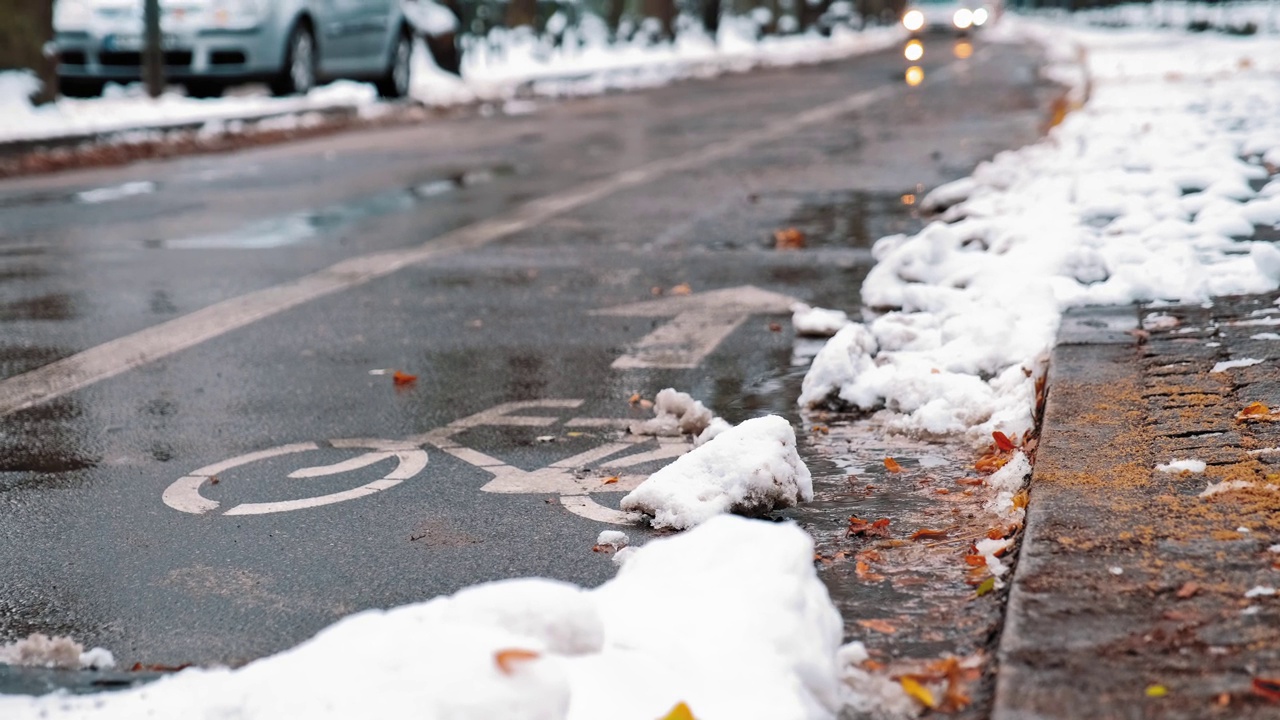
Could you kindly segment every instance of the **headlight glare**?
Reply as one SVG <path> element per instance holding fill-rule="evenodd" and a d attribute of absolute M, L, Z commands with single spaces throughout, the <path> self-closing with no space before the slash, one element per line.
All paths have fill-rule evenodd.
<path fill-rule="evenodd" d="M 953 18 L 953 23 L 956 28 L 962 30 L 971 27 L 973 23 L 973 12 L 966 8 L 961 8 L 954 13 Z"/>
<path fill-rule="evenodd" d="M 979 8 L 973 11 L 972 21 L 975 26 L 981 26 L 989 19 L 989 12 L 984 8 Z"/>
<path fill-rule="evenodd" d="M 916 31 L 921 29 L 924 24 L 924 14 L 918 10 L 911 10 L 904 14 L 902 22 L 905 28 L 911 31 Z"/>

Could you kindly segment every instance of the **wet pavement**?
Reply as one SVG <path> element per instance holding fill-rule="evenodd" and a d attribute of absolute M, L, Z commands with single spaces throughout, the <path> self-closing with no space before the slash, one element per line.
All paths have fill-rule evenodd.
<path fill-rule="evenodd" d="M 1276 716 L 1274 684 L 1280 673 L 1280 613 L 1274 592 L 1280 578 L 1280 481 L 1280 427 L 1270 409 L 1280 407 L 1277 294 L 1216 299 L 1204 305 L 1088 309 L 1068 316 L 1050 371 L 1048 408 L 1031 491 L 1025 538 L 1010 596 L 1009 615 L 1001 645 L 995 718 L 1259 718 Z M 1203 472 L 1157 469 L 1176 460 L 1202 460 Z"/>
<path fill-rule="evenodd" d="M 855 309 L 875 238 L 921 227 L 913 207 L 922 190 L 966 174 L 981 158 L 1036 139 L 1055 89 L 1037 77 L 1035 52 L 1020 46 L 983 45 L 958 59 L 949 42 L 921 64 L 938 81 L 907 88 L 899 50 L 819 66 L 762 72 L 623 95 L 542 104 L 532 116 L 458 119 L 330 137 L 238 153 L 0 182 L 0 378 L 0 394 L 26 373 L 171 320 L 181 332 L 192 313 L 222 301 L 299 282 L 344 261 L 367 262 L 422 246 L 430 259 L 311 297 L 162 355 L 120 353 L 121 371 L 0 418 L 0 642 L 43 631 L 110 648 L 122 664 L 241 663 L 292 646 L 346 613 L 422 600 L 490 579 L 538 574 L 593 586 L 614 575 L 608 558 L 590 551 L 624 484 L 605 483 L 611 466 L 639 476 L 663 462 L 656 440 L 594 457 L 620 440 L 618 424 L 650 413 L 628 399 L 670 386 L 688 392 L 731 421 L 777 412 L 799 425 L 823 500 L 795 515 L 819 534 L 821 552 L 874 550 L 840 534 L 851 512 L 902 512 L 901 529 L 936 520 L 938 493 L 922 487 L 842 496 L 849 470 L 830 455 L 843 430 L 833 418 L 827 434 L 807 435 L 794 403 L 814 342 L 796 339 L 778 306 L 714 306 L 728 329 L 722 341 L 682 365 L 614 366 L 693 303 L 711 302 L 711 291 L 753 288 L 823 306 Z M 794 129 L 560 211 L 474 244 L 431 250 L 440 236 L 534 212 L 635 170 L 692 156 L 737 137 L 795 121 Z M 940 616 L 923 584 L 906 577 L 856 586 L 834 562 L 829 584 L 840 603 L 899 604 L 907 615 Z M 985 605 L 958 634 L 923 630 L 904 641 L 918 657 L 978 653 L 992 621 Z M 972 595 L 951 547 L 936 573 L 952 584 L 937 599 L 958 602 Z M 805 111 L 866 92 L 877 100 L 858 110 L 800 124 Z M 777 250 L 772 233 L 794 227 L 807 238 L 803 249 Z M 654 300 L 674 302 L 669 311 L 599 312 Z M 493 485 L 499 465 L 523 483 Z M 339 497 L 342 501 L 281 509 L 300 500 Z M 519 473 L 548 468 L 541 485 Z M 628 527 L 637 543 L 652 533 Z M 417 376 L 397 384 L 393 370 Z"/>

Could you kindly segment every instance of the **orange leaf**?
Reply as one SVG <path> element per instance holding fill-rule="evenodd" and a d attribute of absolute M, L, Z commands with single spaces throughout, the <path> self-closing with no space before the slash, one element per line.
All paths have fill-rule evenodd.
<path fill-rule="evenodd" d="M 530 661 L 539 658 L 539 653 L 531 650 L 516 648 L 509 648 L 496 651 L 494 655 L 494 660 L 496 665 L 501 673 L 508 676 L 513 674 L 518 663 Z"/>
<path fill-rule="evenodd" d="M 892 473 L 898 473 L 903 471 L 902 466 L 894 459 L 890 457 L 886 457 L 884 460 L 884 464 L 888 471 Z"/>
<path fill-rule="evenodd" d="M 885 579 L 883 575 L 871 571 L 869 564 L 862 560 L 857 560 L 855 567 L 856 574 L 859 579 L 870 582 L 877 582 Z"/>
<path fill-rule="evenodd" d="M 1254 402 L 1244 408 L 1240 414 L 1247 416 L 1269 415 L 1271 411 L 1268 406 L 1260 402 Z"/>
<path fill-rule="evenodd" d="M 393 381 L 395 386 L 405 386 L 414 383 L 418 379 L 416 375 L 409 374 L 396 370 L 393 374 Z"/>
<path fill-rule="evenodd" d="M 879 619 L 864 619 L 856 621 L 859 625 L 871 630 L 885 634 L 893 634 L 897 632 L 897 628 L 887 621 Z"/>
<path fill-rule="evenodd" d="M 984 484 L 985 480 L 981 478 L 961 478 L 954 481 L 958 484 L 968 486 L 979 486 Z"/>
<path fill-rule="evenodd" d="M 1022 490 L 1013 497 L 1013 504 L 1015 508 L 1026 508 L 1029 502 L 1029 492 L 1026 490 Z"/>
<path fill-rule="evenodd" d="M 1198 592 L 1199 588 L 1198 582 L 1190 581 L 1184 584 L 1176 593 L 1176 597 L 1180 599 L 1190 598 Z"/>
<path fill-rule="evenodd" d="M 987 563 L 984 556 L 976 553 L 964 555 L 965 564 L 974 567 L 985 566 Z"/>
<path fill-rule="evenodd" d="M 804 233 L 793 227 L 773 232 L 776 250 L 792 250 L 803 249 L 806 245 L 806 239 Z"/>
<path fill-rule="evenodd" d="M 1000 469 L 1008 462 L 1009 458 L 995 454 L 987 454 L 980 458 L 975 464 L 975 469 L 981 472 L 994 472 Z"/>
<path fill-rule="evenodd" d="M 947 537 L 950 531 L 939 529 L 922 528 L 913 533 L 910 537 L 911 540 L 916 541 L 924 539 L 942 539 Z"/>
<path fill-rule="evenodd" d="M 905 676 L 899 679 L 899 681 L 904 691 L 912 697 L 928 708 L 932 709 L 937 707 L 937 701 L 930 690 L 912 678 Z"/>
<path fill-rule="evenodd" d="M 691 710 L 687 704 L 683 701 L 678 703 L 660 720 L 696 720 Z"/>
<path fill-rule="evenodd" d="M 688 295 L 692 294 L 691 286 L 687 283 L 682 283 L 671 288 L 670 293 L 671 295 L 680 296 Z"/>
<path fill-rule="evenodd" d="M 997 431 L 993 431 L 992 435 L 996 445 L 1002 452 L 1009 452 L 1015 449 L 1015 445 L 1003 432 Z"/>
<path fill-rule="evenodd" d="M 1280 702 L 1280 679 L 1256 677 L 1252 679 L 1251 687 L 1254 693 L 1273 703 Z"/>
<path fill-rule="evenodd" d="M 630 396 L 628 402 L 632 405 L 636 405 L 643 399 L 639 393 L 635 393 Z"/>
<path fill-rule="evenodd" d="M 606 478 L 602 482 L 602 484 L 614 484 L 620 481 L 620 476 L 611 476 Z"/>

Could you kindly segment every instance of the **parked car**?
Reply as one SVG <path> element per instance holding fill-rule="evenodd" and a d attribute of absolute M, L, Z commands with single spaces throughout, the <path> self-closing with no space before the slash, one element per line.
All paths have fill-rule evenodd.
<path fill-rule="evenodd" d="M 925 32 L 949 32 L 963 35 L 971 32 L 987 23 L 994 15 L 992 8 L 986 3 L 976 0 L 909 0 L 902 16 L 902 23 L 913 35 Z"/>
<path fill-rule="evenodd" d="M 319 82 L 342 78 L 373 81 L 383 97 L 400 97 L 407 93 L 413 34 L 400 0 L 160 0 L 165 79 L 185 85 L 190 96 L 217 97 L 229 85 L 263 80 L 278 95 L 304 93 Z M 54 24 L 59 80 L 65 96 L 97 96 L 107 82 L 129 82 L 141 79 L 144 0 L 54 0 Z"/>

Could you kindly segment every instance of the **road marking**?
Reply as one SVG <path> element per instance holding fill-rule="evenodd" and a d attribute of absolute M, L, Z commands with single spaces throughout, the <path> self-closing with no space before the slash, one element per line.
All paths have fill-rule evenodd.
<path fill-rule="evenodd" d="M 752 314 L 785 313 L 797 302 L 794 298 L 748 286 L 744 286 L 683 296 L 677 296 L 626 305 L 592 313 L 598 315 L 623 316 L 674 316 L 673 320 L 657 328 L 635 344 L 632 351 L 614 361 L 611 366 L 616 369 L 669 368 L 693 369 Z"/>
<path fill-rule="evenodd" d="M 868 106 L 903 90 L 899 85 L 889 84 L 772 121 L 763 127 L 708 145 L 697 151 L 655 161 L 524 204 L 508 214 L 468 225 L 438 236 L 418 246 L 354 257 L 302 278 L 220 302 L 184 316 L 105 343 L 15 377 L 0 381 L 0 417 L 38 405 L 194 346 L 311 301 L 381 278 L 408 266 L 479 247 L 524 230 L 618 192 L 671 175 L 700 168 L 758 145 L 768 143 Z"/>
<path fill-rule="evenodd" d="M 397 459 L 396 466 L 380 479 L 343 491 L 285 501 L 239 504 L 227 510 L 224 515 L 261 515 L 322 506 L 359 498 L 393 487 L 419 473 L 428 465 L 427 452 L 402 441 L 387 441 L 375 439 L 336 439 L 329 442 L 330 447 L 341 449 L 368 449 L 372 451 L 352 459 L 330 465 L 305 468 L 289 474 L 289 478 L 312 478 L 349 472 L 393 458 Z M 162 495 L 163 502 L 173 509 L 192 514 L 207 514 L 219 508 L 221 503 L 202 496 L 199 489 L 207 483 L 212 483 L 217 475 L 241 466 L 277 457 L 321 449 L 318 443 L 308 442 L 284 445 L 266 450 L 248 453 L 201 468 L 177 480 L 166 488 Z"/>

